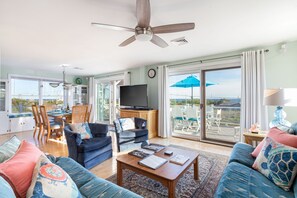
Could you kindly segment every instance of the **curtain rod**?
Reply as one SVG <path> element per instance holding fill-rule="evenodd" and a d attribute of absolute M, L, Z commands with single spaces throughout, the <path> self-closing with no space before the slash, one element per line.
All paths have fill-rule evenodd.
<path fill-rule="evenodd" d="M 204 59 L 195 61 L 180 63 L 174 64 L 169 64 L 166 66 L 170 67 L 182 65 L 187 64 L 198 63 L 202 63 L 207 61 L 218 60 L 222 59 L 231 58 L 242 56 L 242 54 L 237 54 L 235 55 L 225 56 L 213 58 L 208 59 Z M 265 49 L 264 51 L 265 53 L 269 52 L 269 49 Z"/>

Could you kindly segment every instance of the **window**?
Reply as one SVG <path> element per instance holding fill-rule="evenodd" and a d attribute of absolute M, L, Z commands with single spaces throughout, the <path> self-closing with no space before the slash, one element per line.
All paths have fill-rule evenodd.
<path fill-rule="evenodd" d="M 11 113 L 17 113 L 32 112 L 32 105 L 37 104 L 42 104 L 46 105 L 48 110 L 52 109 L 59 108 L 63 105 L 63 88 L 61 85 L 55 88 L 51 87 L 49 83 L 54 81 L 50 81 L 39 79 L 16 78 L 12 77 L 11 80 Z"/>

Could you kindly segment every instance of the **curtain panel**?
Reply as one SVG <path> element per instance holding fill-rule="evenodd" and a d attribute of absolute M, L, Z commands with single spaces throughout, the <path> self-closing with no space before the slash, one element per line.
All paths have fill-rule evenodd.
<path fill-rule="evenodd" d="M 159 66 L 158 69 L 158 117 L 158 121 L 159 125 L 158 130 L 158 135 L 161 137 L 166 138 L 171 136 L 170 125 L 170 115 L 169 96 L 169 92 L 168 88 L 169 88 L 168 74 L 168 70 L 167 66 Z"/>
<path fill-rule="evenodd" d="M 260 124 L 262 130 L 268 129 L 267 108 L 263 104 L 264 91 L 266 87 L 265 68 L 265 55 L 264 50 L 259 50 L 255 51 L 251 51 L 243 52 L 242 57 L 242 67 L 241 80 L 242 78 L 241 87 L 241 130 L 250 129 L 251 125 L 256 123 Z"/>

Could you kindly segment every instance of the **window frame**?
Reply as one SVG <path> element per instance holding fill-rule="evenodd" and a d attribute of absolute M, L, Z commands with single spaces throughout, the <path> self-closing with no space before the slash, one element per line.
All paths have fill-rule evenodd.
<path fill-rule="evenodd" d="M 64 81 L 61 79 L 52 78 L 38 77 L 24 75 L 8 74 L 9 86 L 8 103 L 9 113 L 12 113 L 12 88 L 11 90 L 12 82 L 11 84 L 12 79 L 30 80 L 33 80 L 38 81 L 38 89 L 39 105 L 42 105 L 43 103 L 43 87 L 42 85 L 43 81 L 50 82 L 57 82 L 61 83 Z M 63 90 L 63 100 L 65 100 L 65 93 Z"/>

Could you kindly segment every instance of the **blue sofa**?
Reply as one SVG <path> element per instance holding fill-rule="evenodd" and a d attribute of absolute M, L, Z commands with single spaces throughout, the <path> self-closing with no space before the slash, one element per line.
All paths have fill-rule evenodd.
<path fill-rule="evenodd" d="M 216 198 L 237 198 L 241 197 L 246 198 L 255 197 L 275 197 L 288 198 L 297 196 L 297 185 L 296 178 L 290 192 L 285 191 L 276 185 L 259 172 L 253 169 L 252 166 L 255 160 L 251 155 L 254 149 L 251 145 L 246 144 L 242 143 L 237 143 L 234 147 L 231 154 L 228 164 L 224 171 L 217 188 L 215 195 Z"/>
<path fill-rule="evenodd" d="M 72 132 L 70 126 L 66 126 L 64 129 L 65 134 L 68 148 L 69 157 L 76 161 L 83 166 L 88 169 L 89 169 L 112 157 L 112 144 L 111 137 L 107 136 L 108 130 L 108 125 L 104 124 L 94 123 L 88 123 L 92 134 L 94 138 L 82 140 L 80 134 Z"/>
<path fill-rule="evenodd" d="M 61 157 L 56 158 L 50 155 L 51 156 L 47 156 L 51 161 L 51 162 L 56 164 L 66 171 L 71 178 L 75 183 L 83 198 L 84 197 L 90 197 L 111 198 L 109 197 L 116 198 L 127 198 L 125 197 L 134 198 L 140 198 L 142 197 L 130 191 L 108 181 L 97 177 L 72 159 L 71 158 Z"/>

